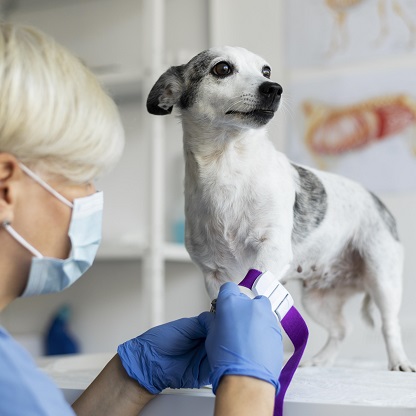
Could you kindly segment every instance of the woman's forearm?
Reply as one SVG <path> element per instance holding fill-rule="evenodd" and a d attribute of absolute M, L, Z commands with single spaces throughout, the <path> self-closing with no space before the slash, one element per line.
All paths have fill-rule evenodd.
<path fill-rule="evenodd" d="M 273 414 L 275 395 L 275 388 L 272 384 L 256 378 L 243 376 L 225 375 L 221 380 L 216 393 L 215 411 L 214 416 L 249 416 L 253 415 L 264 416 L 270 416 Z"/>
<path fill-rule="evenodd" d="M 79 398 L 73 403 L 73 409 L 78 416 L 104 416 L 108 415 L 115 416 L 136 416 L 151 399 L 155 397 L 137 383 L 137 381 L 129 377 L 124 368 L 118 355 L 115 355 L 97 377 Z"/>

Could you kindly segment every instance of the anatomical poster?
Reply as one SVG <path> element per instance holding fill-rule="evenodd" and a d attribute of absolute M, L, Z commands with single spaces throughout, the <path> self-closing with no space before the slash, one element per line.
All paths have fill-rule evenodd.
<path fill-rule="evenodd" d="M 294 69 L 301 69 L 305 67 L 347 64 L 357 61 L 394 56 L 399 57 L 416 53 L 416 0 L 287 0 L 285 12 L 285 31 L 286 35 L 285 44 L 287 51 L 287 65 Z"/>
<path fill-rule="evenodd" d="M 327 75 L 313 80 L 306 79 L 292 83 L 287 91 L 291 112 L 286 117 L 288 125 L 288 137 L 286 143 L 286 152 L 289 158 L 295 162 L 337 173 L 358 181 L 370 190 L 385 192 L 403 192 L 416 190 L 416 68 L 410 67 L 361 72 Z"/>

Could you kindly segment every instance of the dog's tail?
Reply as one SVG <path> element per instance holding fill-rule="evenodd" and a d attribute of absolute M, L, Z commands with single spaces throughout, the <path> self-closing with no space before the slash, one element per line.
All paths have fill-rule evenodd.
<path fill-rule="evenodd" d="M 374 318 L 373 320 L 372 312 L 374 308 L 374 304 L 371 297 L 367 292 L 363 300 L 361 311 L 363 319 L 369 326 L 374 327 L 375 325 Z"/>

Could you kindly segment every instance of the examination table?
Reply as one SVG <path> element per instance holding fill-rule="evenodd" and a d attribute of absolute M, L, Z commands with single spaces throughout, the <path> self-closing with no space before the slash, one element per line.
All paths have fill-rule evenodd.
<path fill-rule="evenodd" d="M 311 367 L 298 369 L 286 394 L 284 416 L 416 416 L 416 373 L 408 373 L 390 372 L 385 369 L 385 363 L 374 363 L 357 360 L 339 361 L 333 368 L 323 368 Z M 38 366 L 53 379 L 63 392 L 68 402 L 72 403 L 91 382 L 110 359 L 113 354 L 94 354 L 41 358 L 37 360 Z M 212 416 L 215 397 L 209 387 L 200 389 L 166 390 L 148 404 L 140 415 L 146 416 Z"/>

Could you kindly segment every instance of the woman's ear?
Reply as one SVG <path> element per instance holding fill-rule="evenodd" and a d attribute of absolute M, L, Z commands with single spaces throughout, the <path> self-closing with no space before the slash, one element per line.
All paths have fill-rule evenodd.
<path fill-rule="evenodd" d="M 13 187 L 16 181 L 15 179 L 21 175 L 21 171 L 17 160 L 12 154 L 0 152 L 0 223 L 13 221 L 14 207 L 14 189 Z"/>

